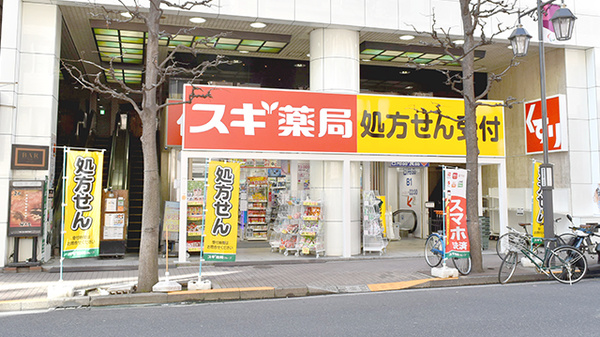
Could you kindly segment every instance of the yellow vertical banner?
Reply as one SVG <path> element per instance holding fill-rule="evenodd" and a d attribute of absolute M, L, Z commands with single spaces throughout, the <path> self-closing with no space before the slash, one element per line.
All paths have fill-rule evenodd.
<path fill-rule="evenodd" d="M 533 193 L 533 204 L 532 209 L 533 217 L 532 221 L 533 241 L 535 243 L 541 243 L 544 236 L 544 225 L 543 202 L 543 197 L 541 185 L 540 169 L 541 163 L 534 161 L 533 164 L 533 173 L 532 171 L 533 183 L 532 187 Z"/>
<path fill-rule="evenodd" d="M 66 169 L 64 221 L 64 242 L 63 257 L 70 258 L 94 257 L 99 255 L 99 246 L 101 214 L 103 153 L 94 151 L 66 151 Z"/>
<path fill-rule="evenodd" d="M 385 217 L 386 211 L 386 203 L 385 196 L 378 196 L 377 198 L 381 200 L 382 204 L 380 208 L 380 221 L 381 221 L 383 237 L 387 237 L 387 230 L 386 215 Z"/>
<path fill-rule="evenodd" d="M 236 256 L 239 200 L 240 164 L 211 161 L 209 165 L 206 206 L 204 250 L 203 254 L 205 261 L 235 261 Z"/>

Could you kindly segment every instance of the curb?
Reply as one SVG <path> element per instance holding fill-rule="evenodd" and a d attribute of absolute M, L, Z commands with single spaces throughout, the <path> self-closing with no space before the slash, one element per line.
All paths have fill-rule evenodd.
<path fill-rule="evenodd" d="M 188 290 L 163 293 L 132 293 L 112 295 L 92 295 L 53 299 L 35 299 L 0 301 L 0 312 L 90 307 L 99 307 L 133 305 L 157 305 L 173 303 L 194 303 L 226 301 L 301 297 L 350 293 L 360 293 L 394 291 L 408 289 L 419 289 L 453 287 L 499 284 L 496 274 L 478 274 L 443 279 L 437 278 L 425 278 L 398 282 L 337 286 L 321 286 L 303 285 L 276 287 L 260 287 L 222 288 L 192 291 Z M 541 274 L 520 273 L 512 276 L 510 283 L 519 283 L 545 281 L 554 281 L 551 277 Z M 589 272 L 586 278 L 596 278 L 600 276 L 600 268 Z"/>

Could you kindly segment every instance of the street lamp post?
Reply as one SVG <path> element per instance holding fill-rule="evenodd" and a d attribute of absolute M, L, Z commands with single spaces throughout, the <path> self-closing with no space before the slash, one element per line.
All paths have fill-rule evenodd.
<path fill-rule="evenodd" d="M 540 172 L 543 202 L 544 224 L 544 237 L 554 237 L 553 190 L 554 185 L 553 176 L 553 165 L 549 163 L 548 146 L 548 136 L 545 71 L 545 60 L 543 34 L 542 13 L 543 7 L 552 3 L 556 0 L 547 1 L 543 3 L 541 0 L 537 0 L 537 4 L 536 8 L 519 15 L 519 24 L 509 37 L 513 50 L 513 54 L 518 57 L 526 55 L 531 36 L 527 32 L 520 23 L 521 17 L 531 14 L 535 9 L 537 13 L 538 23 L 539 51 L 541 100 L 542 118 L 543 154 L 543 163 L 540 167 Z M 571 38 L 574 25 L 576 18 L 571 11 L 566 8 L 563 0 L 560 9 L 556 11 L 551 19 L 555 32 L 557 40 L 563 41 Z"/>

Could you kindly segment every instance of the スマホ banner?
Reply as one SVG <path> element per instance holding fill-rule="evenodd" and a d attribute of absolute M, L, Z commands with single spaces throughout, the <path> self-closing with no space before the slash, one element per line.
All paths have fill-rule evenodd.
<path fill-rule="evenodd" d="M 235 261 L 236 255 L 239 200 L 240 163 L 228 163 L 211 161 L 209 165 L 206 209 L 204 249 L 203 254 L 205 261 Z"/>
<path fill-rule="evenodd" d="M 543 196 L 542 192 L 541 183 L 540 169 L 541 163 L 534 161 L 532 174 L 533 180 L 532 191 L 533 189 L 533 206 L 532 204 L 533 217 L 532 221 L 533 227 L 532 229 L 533 233 L 533 243 L 541 243 L 544 241 L 540 238 L 544 238 L 544 225 L 543 202 Z"/>
<path fill-rule="evenodd" d="M 99 251 L 101 214 L 103 153 L 92 151 L 74 151 L 66 150 L 66 184 L 64 216 L 64 241 L 63 258 L 78 258 L 99 256 Z"/>
<path fill-rule="evenodd" d="M 470 247 L 467 230 L 466 203 L 466 187 L 467 171 L 459 168 L 454 169 L 444 168 L 443 172 L 444 178 L 445 223 L 446 233 L 446 258 L 468 258 L 470 255 Z"/>

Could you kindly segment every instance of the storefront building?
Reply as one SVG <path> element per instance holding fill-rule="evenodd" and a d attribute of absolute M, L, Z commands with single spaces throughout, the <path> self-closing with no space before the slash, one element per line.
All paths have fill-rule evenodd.
<path fill-rule="evenodd" d="M 301 1 L 254 0 L 250 1 L 218 0 L 215 6 L 188 11 L 166 10 L 162 24 L 170 27 L 193 26 L 189 18 L 203 17 L 205 21 L 197 26 L 213 32 L 231 31 L 229 40 L 206 50 L 205 56 L 223 54 L 233 59 L 253 57 L 295 62 L 309 72 L 307 85 L 290 82 L 284 74 L 266 67 L 259 73 L 275 78 L 272 85 L 253 78 L 216 83 L 206 80 L 203 84 L 216 87 L 214 101 L 184 108 L 183 134 L 182 145 L 170 144 L 167 111 L 162 114 L 161 172 L 163 200 L 181 201 L 181 217 L 187 217 L 187 181 L 207 173 L 201 169 L 207 158 L 243 162 L 248 172 L 255 168 L 280 168 L 286 172 L 290 191 L 303 191 L 322 203 L 325 255 L 348 257 L 361 253 L 361 192 L 374 190 L 385 197 L 391 211 L 412 210 L 419 221 L 414 236 L 425 237 L 430 230 L 426 205 L 439 178 L 439 167 L 464 165 L 464 142 L 459 140 L 459 131 L 430 117 L 427 121 L 415 109 L 432 109 L 439 103 L 457 116 L 462 113 L 462 101 L 425 89 L 411 91 L 413 85 L 404 79 L 409 52 L 428 62 L 441 56 L 434 50 L 414 49 L 427 38 L 414 32 L 430 30 L 434 12 L 437 26 L 452 28 L 455 40 L 461 39 L 459 9 L 457 0 L 407 1 L 403 0 Z M 86 1 L 20 1 L 3 3 L 0 60 L 0 203 L 9 204 L 10 181 L 41 180 L 51 188 L 60 154 L 52 147 L 61 145 L 66 117 L 63 101 L 78 101 L 75 125 L 107 122 L 108 128 L 96 132 L 110 134 L 119 115 L 119 101 L 89 95 L 77 96 L 73 83 L 65 83 L 59 70 L 59 58 L 84 59 L 99 63 L 104 42 L 115 43 L 130 55 L 121 59 L 123 79 L 142 82 L 143 31 L 137 25 L 114 26 L 118 38 L 106 38 Z M 557 97 L 557 103 L 549 107 L 551 152 L 549 157 L 555 168 L 554 210 L 556 218 L 572 214 L 577 224 L 600 221 L 600 156 L 598 106 L 600 75 L 600 38 L 593 34 L 600 10 L 592 0 L 566 2 L 578 18 L 573 39 L 564 43 L 546 43 L 547 97 Z M 506 225 L 532 221 L 532 160 L 541 161 L 539 119 L 535 113 L 535 101 L 540 99 L 538 55 L 534 49 L 491 90 L 486 99 L 499 102 L 510 96 L 526 102 L 514 108 L 480 112 L 480 209 L 490 218 L 493 232 L 504 233 Z M 509 63 L 513 53 L 507 48 L 510 30 L 493 45 L 482 47 L 475 65 L 479 74 L 500 72 Z M 48 167 L 41 169 L 15 169 L 11 164 L 15 144 L 48 147 Z M 39 260 L 46 261 L 51 256 L 53 227 L 47 213 L 40 240 L 20 239 L 18 256 L 25 258 L 35 243 Z M 0 266 L 9 263 L 16 242 L 8 235 L 9 208 L 0 208 Z M 385 89 L 374 89 L 362 70 L 375 65 L 395 74 L 396 82 L 388 80 Z M 184 82 L 173 78 L 165 97 L 181 100 Z M 221 118 L 194 121 L 188 111 L 217 115 Z M 171 43 L 185 43 L 185 38 L 167 42 L 160 51 L 163 58 Z M 185 223 L 180 223 L 179 242 L 187 241 Z M 186 245 L 179 245 L 179 261 L 186 261 Z M 523 20 L 526 29 L 535 33 L 535 21 Z M 566 221 L 557 223 L 555 232 L 567 231 Z M 502 17 L 507 26 L 515 24 L 516 17 Z M 266 28 L 251 28 L 250 23 L 265 22 Z M 258 41 L 261 46 L 243 45 L 243 40 Z M 442 68 L 457 71 L 461 68 L 446 63 Z M 414 40 L 398 39 L 406 34 L 415 36 Z M 136 46 L 133 39 L 140 38 L 142 47 Z M 523 8 L 536 4 L 520 1 Z M 255 227 L 256 237 L 261 236 L 259 227 Z M 116 6 L 112 1 L 100 2 Z"/>

